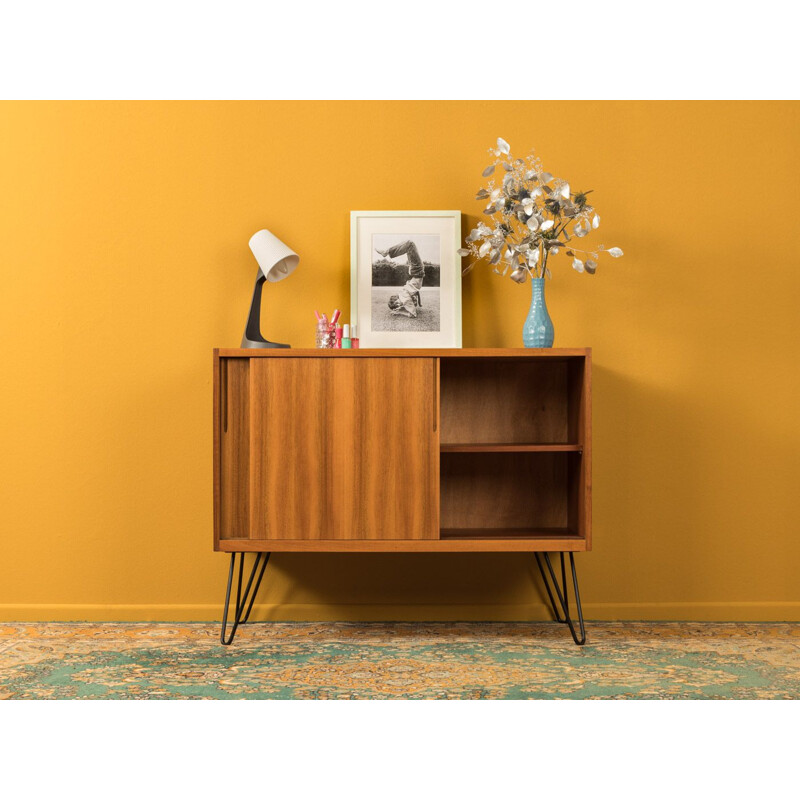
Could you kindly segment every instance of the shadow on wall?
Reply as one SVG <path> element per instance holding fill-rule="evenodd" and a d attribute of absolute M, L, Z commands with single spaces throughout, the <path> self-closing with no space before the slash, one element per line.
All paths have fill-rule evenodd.
<path fill-rule="evenodd" d="M 309 554 L 281 553 L 272 557 L 254 618 L 266 620 L 312 619 L 401 621 L 406 620 L 438 620 L 550 619 L 550 615 L 533 554 Z"/>

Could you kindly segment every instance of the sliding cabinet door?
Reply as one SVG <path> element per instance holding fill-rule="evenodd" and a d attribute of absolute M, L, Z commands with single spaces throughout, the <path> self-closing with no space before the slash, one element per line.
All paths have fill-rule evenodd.
<path fill-rule="evenodd" d="M 413 358 L 352 359 L 344 363 L 341 378 L 354 398 L 350 419 L 352 427 L 351 455 L 346 459 L 357 468 L 353 471 L 354 491 L 347 495 L 344 485 L 339 488 L 350 500 L 340 507 L 343 513 L 341 530 L 348 534 L 343 538 L 392 539 L 436 539 L 439 535 L 439 440 L 437 426 L 437 401 L 438 363 L 436 359 Z M 348 443 L 337 430 L 337 447 L 345 453 Z"/>
<path fill-rule="evenodd" d="M 250 402 L 250 532 L 254 539 L 421 539 L 438 537 L 438 435 L 436 428 L 435 359 L 397 358 L 261 358 L 251 359 Z"/>

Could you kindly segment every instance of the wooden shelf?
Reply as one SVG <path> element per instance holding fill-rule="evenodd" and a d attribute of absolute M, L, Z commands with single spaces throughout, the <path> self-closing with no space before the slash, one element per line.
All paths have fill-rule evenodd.
<path fill-rule="evenodd" d="M 479 539 L 483 540 L 490 539 L 517 539 L 538 540 L 542 539 L 555 540 L 576 540 L 580 538 L 577 533 L 567 528 L 550 528 L 530 529 L 516 528 L 512 529 L 502 528 L 469 528 L 451 529 L 441 529 L 440 536 L 441 540 L 468 539 Z"/>
<path fill-rule="evenodd" d="M 478 453 L 483 452 L 492 453 L 517 452 L 542 453 L 565 452 L 582 452 L 583 446 L 578 444 L 527 444 L 521 443 L 517 444 L 507 443 L 442 443 L 439 450 L 443 453 Z"/>

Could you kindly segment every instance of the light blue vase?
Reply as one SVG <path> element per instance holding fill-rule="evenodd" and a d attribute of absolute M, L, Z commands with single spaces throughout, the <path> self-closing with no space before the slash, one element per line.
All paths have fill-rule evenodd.
<path fill-rule="evenodd" d="M 554 340 L 554 327 L 546 306 L 545 297 L 545 279 L 541 278 L 531 279 L 532 289 L 532 302 L 523 327 L 523 342 L 525 347 L 534 348 L 552 347 Z"/>

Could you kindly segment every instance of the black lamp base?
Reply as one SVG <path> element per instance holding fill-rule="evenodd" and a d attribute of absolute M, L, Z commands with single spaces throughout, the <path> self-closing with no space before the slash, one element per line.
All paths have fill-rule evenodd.
<path fill-rule="evenodd" d="M 263 272 L 259 269 L 256 280 L 245 332 L 242 339 L 241 348 L 251 349 L 266 348 L 290 348 L 289 344 L 276 343 L 264 339 L 260 331 L 260 319 L 262 290 L 265 279 Z"/>
<path fill-rule="evenodd" d="M 291 348 L 290 344 L 277 343 L 264 340 L 255 340 L 248 339 L 246 335 L 242 338 L 241 348 Z"/>

